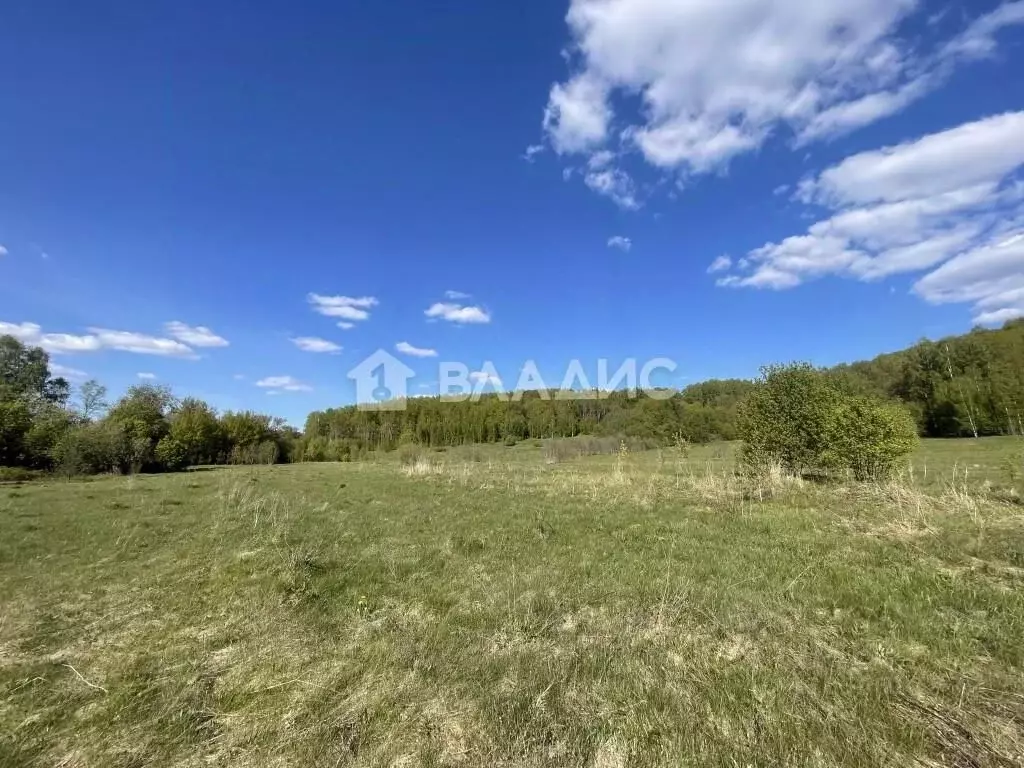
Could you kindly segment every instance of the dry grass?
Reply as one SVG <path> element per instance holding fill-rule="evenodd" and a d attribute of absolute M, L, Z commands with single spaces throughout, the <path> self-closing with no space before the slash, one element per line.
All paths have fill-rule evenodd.
<path fill-rule="evenodd" d="M 229 469 L 166 477 L 125 478 L 0 488 L 0 600 L 0 765 L 23 766 L 630 766 L 707 765 L 1006 766 L 1024 763 L 1024 524 L 1008 489 L 954 472 L 927 480 L 826 486 L 776 475 L 744 477 L 721 458 L 625 451 L 546 464 L 542 451 L 515 448 L 465 459 L 461 451 L 365 464 Z"/>

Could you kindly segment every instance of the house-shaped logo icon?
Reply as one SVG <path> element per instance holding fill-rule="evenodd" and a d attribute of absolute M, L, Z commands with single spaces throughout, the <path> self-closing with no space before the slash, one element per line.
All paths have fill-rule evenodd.
<path fill-rule="evenodd" d="M 405 410 L 409 378 L 415 375 L 414 371 L 395 357 L 384 350 L 379 349 L 374 353 L 366 358 L 348 372 L 347 377 L 355 382 L 357 408 L 361 410 Z"/>

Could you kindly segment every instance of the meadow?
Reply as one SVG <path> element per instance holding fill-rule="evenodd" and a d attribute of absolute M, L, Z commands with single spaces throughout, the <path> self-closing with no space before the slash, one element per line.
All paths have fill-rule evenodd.
<path fill-rule="evenodd" d="M 926 440 L 907 472 L 893 482 L 860 484 L 739 475 L 732 444 L 581 455 L 534 443 L 391 453 L 354 463 L 208 468 L 185 473 L 0 484 L 0 766 L 594 766 L 1011 766 L 1024 764 L 1024 519 L 1021 440 Z"/>

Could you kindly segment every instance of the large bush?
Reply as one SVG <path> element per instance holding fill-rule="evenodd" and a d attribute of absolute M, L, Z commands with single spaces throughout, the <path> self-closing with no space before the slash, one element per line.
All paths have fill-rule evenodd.
<path fill-rule="evenodd" d="M 843 398 L 830 424 L 829 448 L 826 457 L 826 466 L 850 471 L 857 480 L 864 480 L 888 477 L 899 467 L 918 444 L 917 425 L 909 410 L 900 403 L 879 401 L 869 397 L 858 396 Z"/>
<path fill-rule="evenodd" d="M 917 434 L 913 419 L 903 406 L 845 392 L 834 380 L 806 363 L 766 367 L 757 385 L 739 409 L 739 435 L 744 442 L 742 460 L 759 471 L 775 464 L 794 474 L 809 470 L 849 471 L 859 480 L 889 475 L 917 445 Z"/>

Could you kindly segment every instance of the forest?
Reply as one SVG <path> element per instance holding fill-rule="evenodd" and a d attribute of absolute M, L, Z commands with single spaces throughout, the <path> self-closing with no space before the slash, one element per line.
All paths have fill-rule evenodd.
<path fill-rule="evenodd" d="M 65 379 L 52 376 L 46 351 L 0 336 L 0 466 L 72 474 L 176 470 L 192 465 L 353 460 L 373 450 L 389 450 L 410 442 L 430 447 L 597 435 L 641 438 L 655 444 L 737 439 L 740 407 L 758 386 L 754 380 L 712 380 L 694 384 L 665 397 L 630 391 L 575 393 L 531 391 L 514 398 L 498 393 L 483 396 L 479 401 L 452 402 L 438 397 L 410 398 L 402 410 L 361 410 L 351 405 L 310 413 L 301 433 L 269 415 L 250 412 L 219 412 L 199 398 L 176 398 L 168 388 L 150 385 L 133 386 L 114 403 L 106 403 L 106 389 L 94 380 L 73 389 Z M 936 341 L 924 340 L 905 350 L 817 372 L 848 394 L 901 403 L 910 411 L 920 436 L 953 438 L 1024 433 L 1024 318 L 994 330 L 982 329 Z"/>

